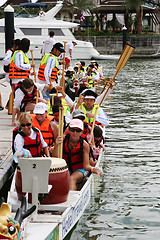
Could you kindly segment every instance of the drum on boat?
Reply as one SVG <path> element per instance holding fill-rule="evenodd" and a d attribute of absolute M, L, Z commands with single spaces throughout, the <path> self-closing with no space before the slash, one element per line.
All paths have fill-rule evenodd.
<path fill-rule="evenodd" d="M 48 184 L 51 185 L 52 185 L 52 187 L 48 194 L 43 194 L 43 200 L 40 201 L 41 204 L 54 204 L 61 203 L 67 201 L 67 199 L 69 191 L 70 176 L 67 165 L 65 160 L 58 158 L 52 158 L 51 167 L 50 166 L 49 176 L 49 180 Z M 20 200 L 21 201 L 23 195 L 25 195 L 26 194 L 22 192 L 22 181 L 20 168 L 18 166 L 16 176 L 15 185 L 19 201 Z M 29 194 L 28 200 L 30 204 L 31 202 L 31 194 Z"/>

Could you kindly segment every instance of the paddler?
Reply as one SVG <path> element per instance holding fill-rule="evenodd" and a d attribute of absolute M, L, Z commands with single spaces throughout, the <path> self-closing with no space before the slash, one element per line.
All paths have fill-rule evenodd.
<path fill-rule="evenodd" d="M 71 118 L 70 109 L 69 105 L 67 104 L 65 99 L 64 99 L 62 94 L 60 93 L 58 93 L 58 95 L 53 97 L 53 101 L 51 98 L 49 102 L 48 100 L 47 106 L 48 104 L 48 114 L 51 115 L 53 114 L 52 107 L 56 104 L 61 104 L 63 106 L 64 112 L 63 111 L 64 116 L 68 117 L 66 118 Z M 55 88 L 57 89 L 60 87 L 58 86 Z"/>
<path fill-rule="evenodd" d="M 65 52 L 62 44 L 58 42 L 52 47 L 51 53 L 46 53 L 42 59 L 40 63 L 38 74 L 39 83 L 44 84 L 49 84 L 50 82 L 51 81 L 54 87 L 55 86 L 58 84 L 57 76 L 58 62 L 57 56 L 58 58 L 61 54 L 61 53 Z M 43 98 L 47 100 L 50 99 L 49 93 L 47 90 L 43 90 L 45 91 L 42 91 Z"/>
<path fill-rule="evenodd" d="M 57 157 L 58 157 L 58 144 L 62 143 L 63 141 L 63 159 L 65 159 L 67 163 L 70 173 L 70 190 L 77 190 L 77 183 L 81 182 L 83 180 L 85 172 L 88 171 L 98 174 L 98 168 L 94 167 L 91 166 L 89 162 L 89 146 L 87 142 L 82 138 L 80 137 L 82 133 L 83 129 L 83 122 L 79 119 L 72 119 L 69 125 L 69 132 L 70 133 L 65 136 L 64 141 L 60 136 L 57 138 L 56 143 L 52 151 L 52 156 Z"/>
<path fill-rule="evenodd" d="M 44 84 L 34 83 L 32 79 L 28 78 L 23 81 L 24 82 L 19 82 L 15 90 L 15 95 L 13 111 L 12 116 L 12 126 L 15 125 L 15 117 L 17 113 L 17 121 L 19 117 L 21 112 L 28 111 L 29 111 L 32 113 L 36 103 L 36 99 L 37 89 L 42 91 L 44 88 L 47 89 L 51 90 L 52 89 L 52 85 L 50 84 L 51 85 Z M 44 99 L 38 98 L 38 101 L 47 103 L 46 102 Z"/>
<path fill-rule="evenodd" d="M 104 112 L 102 108 L 98 105 L 100 104 L 95 103 L 95 101 L 98 95 L 93 91 L 91 90 L 87 90 L 84 92 L 84 96 L 81 96 L 81 102 L 79 102 L 75 107 L 83 110 L 86 117 L 85 116 L 85 121 L 88 123 L 93 123 L 94 118 L 96 109 L 98 107 L 97 115 L 96 117 L 96 121 L 100 123 L 104 126 L 108 126 L 109 124 L 109 120 L 107 116 Z"/>
<path fill-rule="evenodd" d="M 55 142 L 58 135 L 58 128 L 56 124 L 51 120 L 53 120 L 53 116 L 51 116 L 47 115 L 47 106 L 45 103 L 41 102 L 40 102 L 36 104 L 34 110 L 33 109 L 33 114 L 31 114 L 33 123 L 33 127 L 34 127 L 38 128 L 41 132 L 44 139 L 47 144 L 48 144 L 49 148 L 52 147 L 54 142 Z"/>
<path fill-rule="evenodd" d="M 85 87 L 81 89 L 83 89 L 84 90 L 80 92 L 79 97 L 77 101 L 73 102 L 71 98 L 64 92 L 62 87 L 61 86 L 57 86 L 56 89 L 58 91 L 62 94 L 64 99 L 65 99 L 66 102 L 69 106 L 71 110 L 71 113 L 74 109 L 78 109 L 80 107 L 84 100 L 84 95 L 85 91 L 89 90 L 89 89 Z M 109 83 L 109 89 L 106 95 L 105 94 L 105 92 L 107 91 L 105 89 L 98 97 L 96 93 L 96 97 L 97 96 L 95 100 L 95 105 L 96 103 L 98 104 L 100 103 L 103 97 L 105 98 L 102 100 L 104 101 L 111 92 L 114 85 L 114 82 L 111 80 Z M 93 93 L 95 92 L 91 90 Z M 104 95 L 106 96 L 104 97 Z"/>
<path fill-rule="evenodd" d="M 53 120 L 52 120 L 59 128 L 59 108 L 61 107 L 62 109 L 63 105 L 59 104 L 56 104 L 52 106 L 52 107 Z M 63 121 L 64 125 L 63 128 L 63 132 L 64 132 L 71 120 L 71 119 L 67 117 L 64 115 L 64 120 Z"/>
<path fill-rule="evenodd" d="M 101 127 L 96 125 L 94 128 L 94 132 L 93 130 L 94 136 L 94 144 L 95 144 L 92 149 L 93 149 L 93 154 L 95 159 L 97 159 L 99 155 L 100 149 L 102 148 L 104 152 L 105 150 L 105 146 L 103 144 L 103 131 Z"/>
<path fill-rule="evenodd" d="M 91 127 L 89 126 L 88 125 L 84 120 L 85 120 L 85 115 L 82 109 L 75 109 L 72 113 L 72 119 L 81 119 L 79 120 L 83 121 L 84 126 L 83 131 L 81 135 L 81 137 L 88 141 L 90 138 Z M 65 132 L 65 136 L 67 134 L 69 130 L 69 126 L 68 126 Z"/>
<path fill-rule="evenodd" d="M 18 128 L 14 129 L 13 133 L 14 138 L 13 147 L 13 152 L 17 152 L 24 148 L 25 149 L 29 150 L 29 157 L 41 157 L 42 155 L 42 149 L 44 154 L 44 155 L 48 157 L 50 157 L 47 143 L 45 142 L 41 133 L 39 129 L 33 127 L 32 124 L 32 118 L 30 114 L 25 112 L 23 114 L 22 112 L 19 118 L 19 123 Z"/>
<path fill-rule="evenodd" d="M 81 138 L 83 138 L 88 144 L 89 142 L 90 150 L 90 154 L 89 161 L 91 166 L 95 166 L 96 162 L 93 155 L 93 151 L 91 147 L 94 145 L 94 138 L 93 136 L 91 142 L 89 141 L 91 137 L 91 128 L 85 121 L 85 115 L 83 111 L 84 110 L 79 109 L 75 109 L 72 113 L 72 119 L 79 119 L 83 122 L 84 126 L 83 131 L 81 134 Z M 65 129 L 64 136 L 68 134 L 69 132 L 69 126 Z"/>
<path fill-rule="evenodd" d="M 93 88 L 97 82 L 98 82 L 99 78 L 96 74 L 96 70 L 95 69 L 91 67 L 87 67 L 86 74 L 86 76 L 85 76 L 87 80 L 88 84 L 89 89 L 90 88 Z"/>
<path fill-rule="evenodd" d="M 29 51 L 30 44 L 30 40 L 26 38 L 24 38 L 20 41 L 20 45 L 18 49 L 19 50 L 16 50 L 12 56 L 10 61 L 9 72 L 9 79 L 11 79 L 13 88 L 14 91 L 17 86 L 18 82 L 22 81 L 25 79 L 29 78 L 31 67 L 35 67 L 35 64 L 32 63 L 31 65 L 29 62 L 29 60 L 27 56 L 27 52 Z"/>

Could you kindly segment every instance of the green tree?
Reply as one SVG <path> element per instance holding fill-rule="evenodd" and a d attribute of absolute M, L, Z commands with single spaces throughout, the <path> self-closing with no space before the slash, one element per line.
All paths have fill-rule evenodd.
<path fill-rule="evenodd" d="M 90 9 L 95 5 L 93 0 L 74 0 L 74 4 L 76 8 L 77 6 L 77 9 L 81 11 L 86 11 L 84 10 Z"/>
<path fill-rule="evenodd" d="M 143 13 L 143 9 L 142 5 L 143 1 L 141 0 L 125 0 L 125 4 L 127 9 L 130 10 L 136 10 L 137 26 L 137 33 L 142 33 L 142 25 Z"/>

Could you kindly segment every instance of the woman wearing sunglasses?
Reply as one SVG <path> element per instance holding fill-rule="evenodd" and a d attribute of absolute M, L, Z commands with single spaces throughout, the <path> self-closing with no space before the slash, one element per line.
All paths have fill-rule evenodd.
<path fill-rule="evenodd" d="M 58 144 L 62 143 L 63 141 L 63 159 L 65 159 L 67 163 L 71 177 L 70 178 L 70 190 L 77 190 L 77 183 L 82 181 L 84 177 L 85 172 L 88 171 L 98 174 L 98 168 L 94 167 L 91 166 L 89 162 L 89 145 L 81 136 L 84 126 L 82 120 L 78 119 L 72 119 L 69 125 L 69 133 L 65 136 L 64 140 L 59 136 L 56 141 L 56 143 L 52 151 L 52 156 L 57 157 L 58 157 Z"/>
<path fill-rule="evenodd" d="M 30 153 L 32 157 L 41 157 L 42 155 L 42 149 L 45 155 L 45 156 L 49 157 L 48 145 L 47 144 L 44 140 L 40 131 L 39 130 L 39 129 L 32 127 L 32 119 L 30 114 L 25 112 L 23 114 L 22 112 L 19 118 L 19 128 L 15 128 L 13 131 L 13 136 L 14 140 L 13 147 L 13 152 L 17 152 L 21 150 L 23 148 L 29 150 Z"/>

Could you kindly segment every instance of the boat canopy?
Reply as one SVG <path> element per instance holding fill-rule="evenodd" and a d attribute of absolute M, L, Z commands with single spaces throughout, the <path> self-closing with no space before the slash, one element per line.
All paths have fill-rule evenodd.
<path fill-rule="evenodd" d="M 36 3 L 22 3 L 21 2 L 20 7 L 27 8 L 37 8 L 46 7 L 47 5 L 48 4 Z"/>

